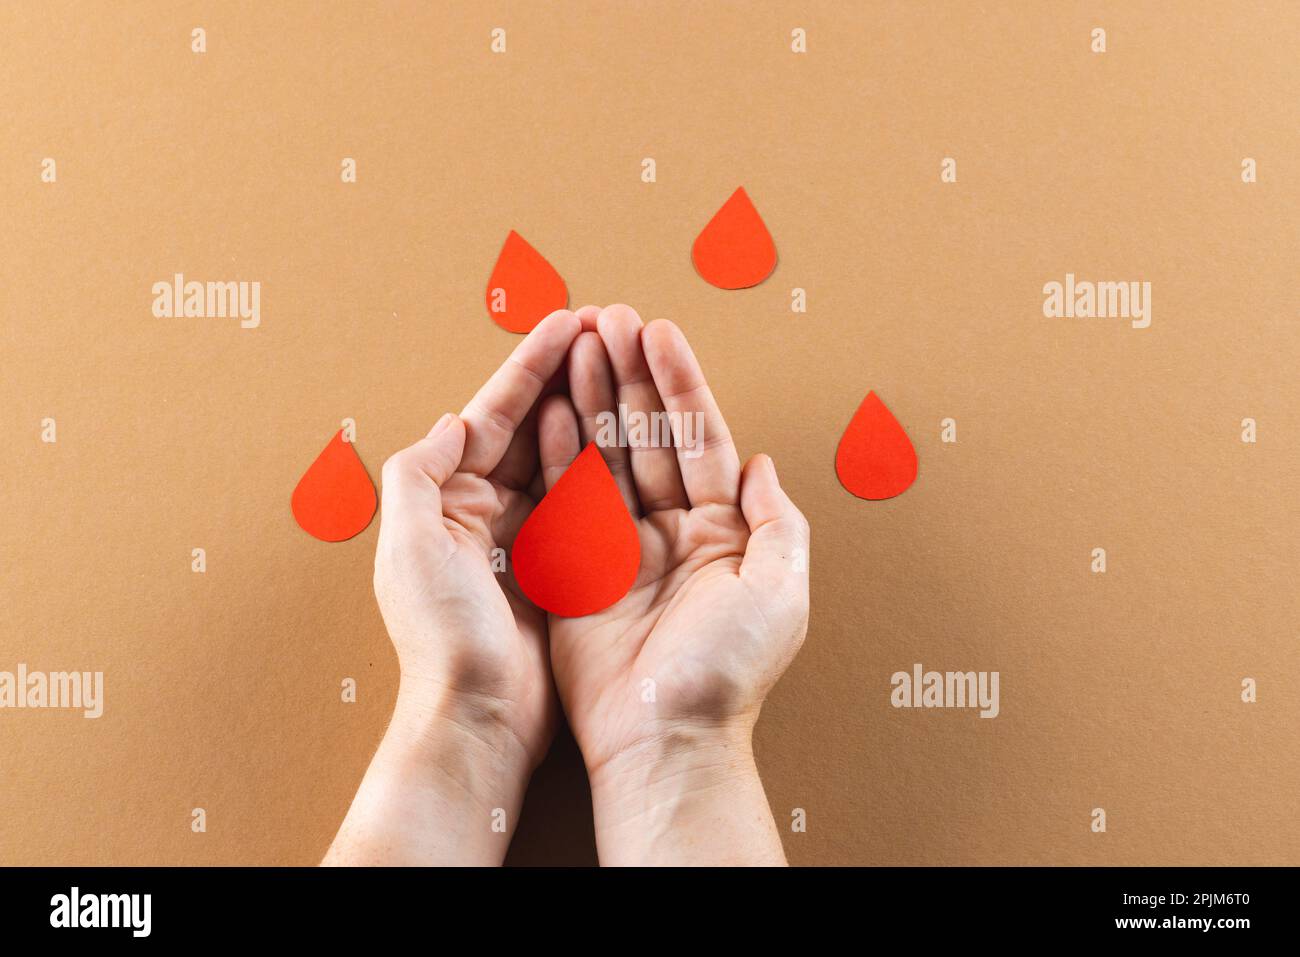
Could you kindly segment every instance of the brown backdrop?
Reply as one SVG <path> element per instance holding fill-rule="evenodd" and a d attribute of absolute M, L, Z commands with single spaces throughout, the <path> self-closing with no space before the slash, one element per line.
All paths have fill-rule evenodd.
<path fill-rule="evenodd" d="M 382 460 L 462 404 L 517 340 L 488 321 L 482 292 L 506 230 L 517 227 L 567 278 L 573 306 L 621 301 L 683 325 L 702 359 L 744 455 L 767 450 L 814 527 L 812 627 L 805 648 L 766 706 L 755 743 L 792 863 L 1298 863 L 1297 602 L 1300 390 L 1296 389 L 1300 10 L 1292 3 L 578 4 L 86 4 L 6 4 L 0 15 L 0 153 L 4 467 L 0 668 L 104 670 L 105 715 L 0 710 L 0 861 L 7 863 L 314 863 L 326 848 L 384 726 L 395 687 L 395 663 L 369 589 L 377 522 L 348 544 L 322 544 L 297 529 L 287 504 L 295 482 L 345 416 L 358 421 L 357 449 L 377 481 Z M 841 490 L 831 465 L 839 433 L 868 388 L 883 396 L 916 442 L 921 476 L 901 498 L 870 504 Z M 573 742 L 561 742 L 532 787 L 511 859 L 526 863 L 594 861 L 586 784 Z M 751 291 L 718 291 L 695 275 L 688 254 L 697 230 L 741 183 L 764 215 L 780 251 L 775 275 Z M 889 676 L 912 666 L 1001 671 L 1001 716 L 891 708 Z M 150 285 L 178 271 L 193 279 L 261 281 L 262 323 L 152 317 Z M 1041 287 L 1065 277 L 1152 282 L 1153 324 L 1043 317 Z M 940 183 L 942 157 L 958 160 L 958 183 Z M 490 30 L 507 28 L 507 53 L 490 53 Z M 359 680 L 357 704 L 339 701 L 345 676 Z M 342 158 L 358 160 L 358 183 L 340 182 Z M 1107 549 L 1108 572 L 1090 573 L 1092 548 Z M 57 419 L 57 444 L 40 442 L 42 418 Z M 789 832 L 794 807 L 807 810 L 808 833 Z M 944 417 L 957 420 L 957 444 L 939 442 Z M 1242 678 L 1258 681 L 1258 703 L 1240 701 Z M 1258 420 L 1258 443 L 1240 441 L 1244 417 Z M 1089 50 L 1095 26 L 1107 29 L 1108 53 Z M 792 288 L 807 290 L 807 314 L 790 311 Z M 1107 833 L 1090 832 L 1092 808 L 1107 810 Z M 57 183 L 40 182 L 43 157 L 57 160 Z M 190 831 L 193 807 L 207 809 L 207 833 Z M 207 53 L 191 53 L 192 28 L 207 30 Z M 808 53 L 790 51 L 793 28 L 807 30 Z M 1258 183 L 1241 182 L 1244 157 L 1257 159 Z M 193 547 L 206 548 L 208 572 L 191 572 Z M 656 159 L 658 182 L 641 182 L 642 158 Z"/>

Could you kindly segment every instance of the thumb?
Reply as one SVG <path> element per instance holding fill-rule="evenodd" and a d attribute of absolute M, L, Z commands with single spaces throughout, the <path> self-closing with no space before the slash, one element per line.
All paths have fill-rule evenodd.
<path fill-rule="evenodd" d="M 456 416 L 449 414 L 443 416 L 425 438 L 391 456 L 382 467 L 381 521 L 376 550 L 374 582 L 381 609 L 390 627 L 407 613 L 412 591 L 429 590 L 431 579 L 457 552 L 456 544 L 444 520 L 441 487 L 456 473 L 462 459 L 466 434 L 463 422 Z"/>
<path fill-rule="evenodd" d="M 740 507 L 751 534 L 741 566 L 741 576 L 763 591 L 775 590 L 799 599 L 807 607 L 809 528 L 806 519 L 781 487 L 771 458 L 761 454 L 750 459 L 741 473 Z"/>
<path fill-rule="evenodd" d="M 459 417 L 448 413 L 442 417 L 425 438 L 391 456 L 382 468 L 382 500 L 381 537 L 390 519 L 404 526 L 410 521 L 414 528 L 441 528 L 442 507 L 440 489 L 456 472 L 462 459 L 466 437 L 465 426 Z"/>
<path fill-rule="evenodd" d="M 459 417 L 447 412 L 438 421 L 425 438 L 410 448 L 427 477 L 440 487 L 457 471 L 463 456 L 466 439 L 465 425 Z"/>

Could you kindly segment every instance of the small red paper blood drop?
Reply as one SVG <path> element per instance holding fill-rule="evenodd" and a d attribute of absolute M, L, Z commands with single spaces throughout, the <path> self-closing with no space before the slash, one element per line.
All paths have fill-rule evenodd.
<path fill-rule="evenodd" d="M 695 240 L 692 251 L 692 258 L 698 272 L 709 283 L 724 289 L 736 289 L 754 286 L 771 274 L 776 264 L 776 250 L 771 236 L 744 188 L 740 186 L 718 211 Z"/>
<path fill-rule="evenodd" d="M 837 449 L 835 464 L 837 475 L 845 488 L 856 496 L 870 500 L 880 500 L 897 496 L 910 487 L 916 478 L 918 467 L 915 449 L 904 429 L 874 392 L 868 392 L 843 434 Z"/>
<path fill-rule="evenodd" d="M 550 263 L 516 232 L 510 230 L 488 283 L 486 301 L 489 315 L 502 328 L 515 333 L 527 333 L 549 314 L 566 306 L 568 301 L 567 288 L 562 278 Z"/>
<path fill-rule="evenodd" d="M 583 450 L 528 517 L 514 541 L 512 556 L 514 573 L 521 590 L 536 605 L 559 616 L 577 617 L 597 612 L 619 601 L 634 584 L 640 565 L 640 545 L 637 529 L 617 486 L 596 445 L 592 442 Z"/>
<path fill-rule="evenodd" d="M 344 541 L 358 534 L 368 526 L 376 510 L 377 500 L 375 488 L 352 444 L 344 441 L 341 429 L 303 475 L 292 494 L 291 507 L 297 523 L 309 534 L 318 539 L 329 542 Z"/>

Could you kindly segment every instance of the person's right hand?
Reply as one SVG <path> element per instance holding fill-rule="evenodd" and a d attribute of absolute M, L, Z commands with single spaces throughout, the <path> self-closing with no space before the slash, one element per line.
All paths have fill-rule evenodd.
<path fill-rule="evenodd" d="M 631 414 L 670 411 L 700 417 L 703 439 L 697 448 L 601 448 L 639 530 L 641 567 L 631 591 L 613 606 L 582 618 L 550 617 L 551 661 L 558 689 L 591 779 L 601 863 L 783 863 L 784 857 L 754 764 L 750 739 L 763 699 L 796 654 L 807 628 L 809 524 L 780 486 L 771 458 L 757 455 L 742 469 L 726 424 L 681 330 L 662 319 L 644 328 L 637 314 L 627 306 L 610 306 L 576 339 L 568 359 L 569 396 L 553 395 L 542 404 L 539 425 L 542 470 L 548 489 L 599 430 L 597 415 L 626 406 Z M 578 311 L 585 328 L 594 321 L 589 311 Z"/>

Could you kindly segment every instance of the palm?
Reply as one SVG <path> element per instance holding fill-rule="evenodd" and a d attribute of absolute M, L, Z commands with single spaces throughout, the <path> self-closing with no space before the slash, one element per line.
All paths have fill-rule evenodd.
<path fill-rule="evenodd" d="M 403 680 L 428 682 L 472 700 L 483 711 L 504 717 L 533 760 L 540 760 L 551 738 L 556 712 L 543 613 L 522 598 L 505 568 L 504 555 L 540 493 L 534 408 L 544 382 L 555 373 L 580 326 L 573 314 L 557 314 L 539 325 L 457 416 L 446 415 L 425 438 L 392 457 L 384 468 L 384 512 L 376 558 L 375 589 L 401 663 Z"/>
<path fill-rule="evenodd" d="M 504 561 L 505 549 L 536 502 L 529 494 L 470 473 L 456 473 L 443 488 L 444 526 L 454 548 L 437 585 L 445 607 L 450 607 L 455 618 L 453 634 L 474 636 L 462 650 L 470 676 L 483 676 L 482 688 L 493 705 L 517 719 L 516 733 L 528 751 L 540 759 L 552 736 L 556 713 L 549 660 L 545 614 L 522 596 Z"/>
<path fill-rule="evenodd" d="M 760 622 L 753 598 L 739 573 L 749 533 L 739 507 L 711 505 L 693 509 L 657 512 L 638 521 L 643 561 L 634 587 L 622 600 L 604 611 L 581 618 L 550 618 L 552 664 L 574 732 L 589 762 L 595 765 L 653 733 L 657 720 L 725 708 L 730 702 L 715 700 L 726 693 L 729 666 L 744 652 L 745 639 Z"/>
<path fill-rule="evenodd" d="M 504 635 L 514 652 L 520 650 L 519 641 L 540 646 L 545 636 L 545 615 L 521 596 L 512 577 L 503 573 L 504 543 L 512 542 L 524 518 L 536 503 L 526 492 L 507 488 L 491 480 L 469 473 L 462 472 L 454 475 L 443 487 L 443 524 L 455 547 L 455 556 L 446 571 L 463 579 L 465 600 L 457 605 L 472 620 L 465 623 L 485 627 L 479 633 L 485 642 Z"/>

